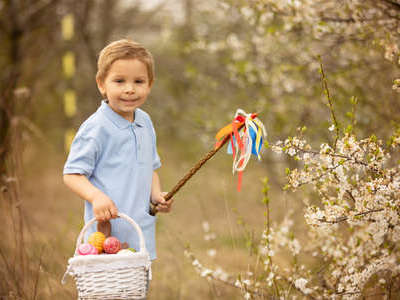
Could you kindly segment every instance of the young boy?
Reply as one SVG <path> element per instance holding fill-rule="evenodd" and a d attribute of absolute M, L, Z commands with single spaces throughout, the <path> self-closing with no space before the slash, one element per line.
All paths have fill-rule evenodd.
<path fill-rule="evenodd" d="M 119 210 L 135 220 L 142 229 L 146 242 L 146 246 L 152 260 L 156 258 L 155 245 L 155 217 L 149 214 L 150 201 L 155 204 L 159 212 L 170 212 L 172 201 L 165 201 L 161 191 L 159 177 L 155 171 L 161 165 L 156 146 L 156 135 L 149 115 L 139 108 L 147 99 L 154 81 L 154 65 L 151 53 L 138 43 L 125 39 L 111 43 L 101 51 L 98 60 L 98 71 L 96 77 L 97 86 L 104 98 L 98 110 L 81 125 L 73 141 L 68 158 L 64 167 L 64 183 L 73 191 L 85 200 L 85 222 L 95 217 L 98 222 L 98 230 L 116 237 L 122 242 L 138 250 L 139 242 L 135 231 L 129 223 L 116 217 Z M 87 232 L 87 236 L 96 230 L 92 228 Z"/>

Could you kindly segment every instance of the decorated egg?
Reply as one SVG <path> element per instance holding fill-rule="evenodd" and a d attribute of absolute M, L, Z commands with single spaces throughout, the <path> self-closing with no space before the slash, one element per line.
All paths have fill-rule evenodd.
<path fill-rule="evenodd" d="M 111 254 L 116 254 L 121 248 L 121 244 L 119 240 L 115 237 L 111 236 L 111 237 L 106 238 L 103 243 L 103 248 L 106 253 Z"/>
<path fill-rule="evenodd" d="M 98 254 L 98 250 L 92 245 L 88 243 L 84 243 L 84 244 L 79 245 L 78 250 L 79 251 L 77 251 L 79 255 L 94 255 Z"/>
<path fill-rule="evenodd" d="M 89 236 L 88 243 L 94 246 L 98 251 L 98 253 L 101 253 L 103 250 L 103 242 L 104 242 L 106 238 L 104 234 L 101 232 L 94 232 Z"/>
<path fill-rule="evenodd" d="M 121 255 L 132 255 L 133 253 L 133 252 L 127 249 L 122 249 L 116 254 Z"/>
<path fill-rule="evenodd" d="M 128 248 L 126 249 L 132 252 L 138 252 L 133 248 Z"/>

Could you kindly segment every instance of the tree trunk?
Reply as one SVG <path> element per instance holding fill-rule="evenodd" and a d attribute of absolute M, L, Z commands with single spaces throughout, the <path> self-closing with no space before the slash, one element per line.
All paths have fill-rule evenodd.
<path fill-rule="evenodd" d="M 21 48 L 21 40 L 23 33 L 19 22 L 18 13 L 18 1 L 7 1 L 4 10 L 10 21 L 10 27 L 7 33 L 10 43 L 8 51 L 9 64 L 11 66 L 3 81 L 0 91 L 0 174 L 5 174 L 6 170 L 6 159 L 11 147 L 10 140 L 10 129 L 13 115 L 15 114 L 14 91 L 17 86 L 18 80 L 20 76 L 20 70 L 21 64 L 20 60 Z"/>

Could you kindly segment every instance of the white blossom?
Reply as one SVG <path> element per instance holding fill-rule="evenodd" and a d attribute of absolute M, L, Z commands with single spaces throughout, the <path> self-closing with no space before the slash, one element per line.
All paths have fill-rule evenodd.
<path fill-rule="evenodd" d="M 210 226 L 208 222 L 207 221 L 203 221 L 202 224 L 202 225 L 204 232 L 208 233 L 210 230 Z"/>
<path fill-rule="evenodd" d="M 306 284 L 309 282 L 304 278 L 300 278 L 296 280 L 295 280 L 294 284 L 296 288 L 300 289 L 304 294 L 308 294 L 312 293 L 312 289 L 306 287 Z"/>
<path fill-rule="evenodd" d="M 211 257 L 215 257 L 216 253 L 216 249 L 208 249 L 207 251 L 207 255 Z"/>

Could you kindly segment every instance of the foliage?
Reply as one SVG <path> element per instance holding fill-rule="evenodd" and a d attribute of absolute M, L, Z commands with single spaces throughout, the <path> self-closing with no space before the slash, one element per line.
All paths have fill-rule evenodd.
<path fill-rule="evenodd" d="M 280 224 L 269 224 L 270 213 L 267 181 L 264 189 L 267 220 L 259 242 L 256 262 L 250 271 L 241 271 L 236 281 L 226 273 L 205 268 L 190 250 L 186 252 L 201 275 L 211 280 L 221 280 L 240 288 L 244 299 L 279 297 L 283 299 L 298 296 L 311 299 L 357 299 L 363 296 L 385 296 L 389 298 L 398 296 L 400 286 L 399 277 L 400 252 L 397 245 L 400 238 L 399 224 L 400 174 L 398 162 L 399 132 L 396 128 L 398 120 L 393 112 L 399 109 L 394 91 L 398 89 L 395 76 L 399 63 L 399 28 L 400 5 L 397 1 L 341 1 L 339 6 L 336 1 L 274 1 L 264 0 L 245 3 L 240 1 L 222 1 L 220 8 L 232 17 L 231 23 L 241 24 L 240 28 L 219 36 L 212 33 L 199 34 L 198 39 L 191 47 L 191 51 L 205 51 L 212 54 L 225 55 L 224 62 L 232 83 L 255 94 L 260 106 L 268 109 L 269 130 L 282 134 L 289 133 L 288 129 L 277 127 L 276 116 L 282 116 L 284 126 L 300 126 L 297 134 L 271 145 L 271 151 L 286 154 L 295 161 L 286 170 L 288 181 L 284 190 L 300 191 L 305 205 L 305 219 L 308 225 L 306 237 L 295 237 L 293 212 L 289 212 Z M 319 98 L 321 87 L 315 84 L 316 70 L 320 71 L 322 86 L 332 121 L 323 122 L 310 116 L 325 115 L 322 105 L 304 105 Z M 290 252 L 292 259 L 289 267 L 273 259 L 276 254 L 283 251 Z M 321 59 L 328 70 L 330 90 Z M 310 130 L 311 144 L 302 136 Z M 390 64 L 383 63 L 380 53 L 381 48 L 385 58 Z M 369 122 L 379 120 L 380 129 Z M 382 96 L 386 105 L 377 105 Z M 394 125 L 395 133 L 390 136 L 390 128 Z M 388 139 L 387 145 L 377 135 Z M 215 18 L 221 17 L 221 13 L 214 13 Z M 315 143 L 322 138 L 327 142 Z M 272 103 L 271 99 L 280 99 Z"/>
<path fill-rule="evenodd" d="M 340 133 L 340 137 L 336 137 L 334 144 L 322 143 L 318 150 L 314 150 L 303 137 L 304 130 L 300 130 L 300 135 L 288 138 L 284 142 L 279 141 L 271 147 L 274 152 L 287 155 L 302 163 L 302 167 L 286 171 L 288 182 L 284 189 L 303 192 L 302 198 L 308 194 L 306 187 L 311 186 L 314 193 L 310 200 L 305 199 L 305 219 L 308 225 L 306 239 L 295 238 L 293 212 L 289 212 L 280 224 L 271 226 L 268 219 L 258 244 L 257 261 L 251 272 L 241 272 L 236 282 L 232 280 L 233 277 L 220 269 L 214 271 L 205 267 L 197 260 L 192 252 L 188 251 L 187 256 L 192 259 L 193 266 L 199 271 L 200 275 L 209 279 L 223 281 L 240 288 L 245 299 L 279 297 L 286 299 L 298 295 L 311 299 L 357 299 L 362 296 L 383 295 L 394 297 L 399 295 L 400 251 L 398 245 L 400 238 L 400 173 L 399 164 L 396 158 L 400 144 L 400 132 L 395 132 L 387 146 L 373 135 L 360 141 L 351 133 Z M 274 261 L 274 255 L 285 250 L 292 255 L 292 264 L 288 267 Z M 269 209 L 268 184 L 266 179 L 264 191 L 267 217 L 272 213 Z M 334 123 L 331 128 L 334 135 Z"/>
<path fill-rule="evenodd" d="M 286 135 L 293 134 L 293 128 L 305 125 L 310 129 L 310 134 L 314 138 L 327 135 L 324 130 L 327 122 L 319 117 L 324 115 L 324 108 L 320 104 L 321 90 L 318 72 L 320 55 L 328 73 L 338 114 L 343 117 L 339 122 L 346 122 L 350 114 L 346 114 L 350 99 L 354 96 L 359 100 L 359 116 L 356 120 L 361 135 L 371 130 L 381 137 L 385 137 L 392 126 L 398 123 L 399 106 L 396 93 L 391 89 L 397 74 L 399 54 L 398 45 L 399 36 L 398 31 L 399 6 L 388 1 L 341 1 L 339 5 L 334 1 L 221 1 L 215 5 L 199 5 L 198 19 L 205 18 L 212 21 L 196 28 L 193 37 L 193 41 L 187 49 L 191 55 L 204 57 L 204 52 L 210 57 L 203 60 L 203 65 L 192 66 L 198 73 L 213 76 L 219 85 L 229 86 L 231 93 L 214 89 L 209 93 L 218 92 L 229 100 L 228 102 L 213 103 L 213 109 L 221 115 L 229 110 L 228 103 L 231 107 L 236 105 L 250 111 L 256 111 L 262 114 L 273 137 L 282 138 Z M 191 77 L 200 83 L 199 89 L 204 93 L 202 75 L 197 74 Z M 388 62 L 382 61 L 382 47 Z M 221 69 L 218 74 L 213 67 Z"/>

